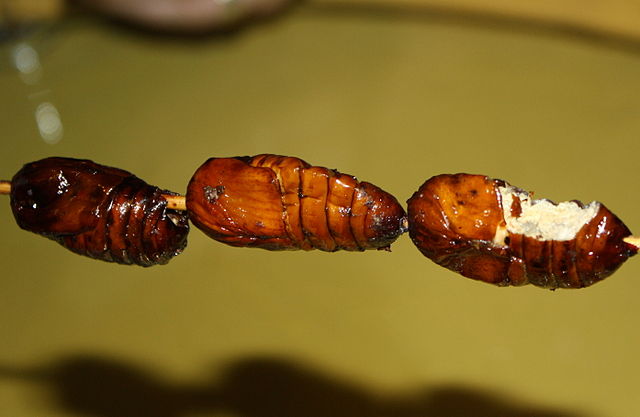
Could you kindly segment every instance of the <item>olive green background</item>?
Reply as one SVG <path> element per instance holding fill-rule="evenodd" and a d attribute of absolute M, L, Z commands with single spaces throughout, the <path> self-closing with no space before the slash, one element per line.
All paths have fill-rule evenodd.
<path fill-rule="evenodd" d="M 388 253 L 273 252 L 225 247 L 193 228 L 186 251 L 167 265 L 148 268 L 115 265 L 77 256 L 52 242 L 17 228 L 6 197 L 0 208 L 0 414 L 7 416 L 172 417 L 194 416 L 295 417 L 576 416 L 619 417 L 640 415 L 639 259 L 631 259 L 612 277 L 588 289 L 551 292 L 535 288 L 497 288 L 455 275 L 424 258 L 403 235 Z M 480 173 L 503 179 L 552 200 L 600 200 L 640 234 L 638 174 L 640 143 L 640 50 L 631 42 L 603 41 L 579 34 L 451 16 L 371 12 L 305 5 L 272 22 L 229 35 L 190 39 L 160 37 L 86 19 L 71 19 L 30 40 L 42 55 L 42 77 L 34 86 L 23 82 L 9 60 L 14 42 L 3 43 L 0 77 L 0 177 L 9 178 L 26 162 L 54 155 L 85 158 L 131 171 L 151 183 L 183 193 L 192 172 L 208 157 L 271 153 L 298 156 L 314 164 L 335 168 L 381 186 L 403 202 L 432 174 L 461 172 Z M 57 145 L 44 144 L 35 125 L 34 110 L 42 100 L 53 103 L 60 113 L 65 135 Z"/>

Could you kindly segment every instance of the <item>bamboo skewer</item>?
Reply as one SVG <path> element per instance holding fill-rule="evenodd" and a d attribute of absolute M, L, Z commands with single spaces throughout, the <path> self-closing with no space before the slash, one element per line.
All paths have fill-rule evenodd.
<path fill-rule="evenodd" d="M 167 208 L 180 211 L 186 211 L 186 200 L 184 196 L 180 195 L 176 195 L 162 194 L 162 196 L 167 202 Z M 0 195 L 9 195 L 11 191 L 11 182 L 6 180 L 0 180 Z"/>
<path fill-rule="evenodd" d="M 640 237 L 636 236 L 628 236 L 623 239 L 623 241 L 626 243 L 640 249 Z"/>
<path fill-rule="evenodd" d="M 11 188 L 11 182 L 9 181 L 4 180 L 0 180 L 0 195 L 6 195 L 10 194 Z"/>
<path fill-rule="evenodd" d="M 186 200 L 185 196 L 179 195 L 171 195 L 163 194 L 162 196 L 167 202 L 167 207 L 174 210 L 183 211 L 187 210 L 186 205 Z"/>
<path fill-rule="evenodd" d="M 187 210 L 186 205 L 186 200 L 185 196 L 179 195 L 174 195 L 162 194 L 163 198 L 167 201 L 167 207 L 174 210 L 183 211 Z M 0 180 L 0 195 L 6 195 L 10 194 L 11 188 L 11 182 L 6 180 Z M 622 239 L 626 243 L 640 249 L 640 236 L 629 236 Z"/>

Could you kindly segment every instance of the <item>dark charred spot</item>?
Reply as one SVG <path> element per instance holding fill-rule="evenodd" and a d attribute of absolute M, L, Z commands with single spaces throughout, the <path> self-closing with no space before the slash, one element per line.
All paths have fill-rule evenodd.
<path fill-rule="evenodd" d="M 94 200 L 98 200 L 101 199 L 104 194 L 104 190 L 100 187 L 96 187 L 90 191 L 89 192 L 90 199 Z M 75 193 L 71 194 L 72 197 L 76 197 L 78 194 L 77 192 L 73 192 Z"/>
<path fill-rule="evenodd" d="M 510 210 L 510 212 L 512 217 L 519 217 L 522 213 L 521 202 L 519 197 L 515 196 L 514 197 Z"/>
<path fill-rule="evenodd" d="M 215 187 L 207 186 L 203 187 L 205 197 L 210 204 L 214 204 L 216 202 L 220 195 L 224 193 L 225 189 L 225 187 L 220 185 Z"/>
<path fill-rule="evenodd" d="M 472 189 L 471 188 L 470 193 L 472 196 L 477 196 L 478 192 L 476 189 Z"/>
<path fill-rule="evenodd" d="M 465 204 L 466 203 L 462 200 L 458 200 L 457 203 L 460 205 L 464 206 Z"/>
<path fill-rule="evenodd" d="M 567 275 L 568 274 L 569 266 L 567 261 L 565 258 L 561 258 L 556 261 L 558 264 L 560 270 L 563 275 Z"/>

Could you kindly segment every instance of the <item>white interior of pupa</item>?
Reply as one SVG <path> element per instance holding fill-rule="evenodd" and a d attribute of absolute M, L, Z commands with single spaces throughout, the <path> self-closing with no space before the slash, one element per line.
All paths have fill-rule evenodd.
<path fill-rule="evenodd" d="M 498 228 L 494 241 L 499 244 L 504 244 L 504 239 L 509 232 L 535 238 L 542 241 L 551 240 L 565 241 L 574 239 L 581 228 L 596 216 L 600 208 L 600 203 L 594 201 L 583 207 L 574 202 L 562 202 L 557 205 L 546 199 L 533 200 L 529 193 L 509 185 L 497 187 L 502 203 L 506 228 Z M 520 216 L 513 216 L 511 209 L 513 201 L 516 196 L 520 199 L 521 212 Z"/>

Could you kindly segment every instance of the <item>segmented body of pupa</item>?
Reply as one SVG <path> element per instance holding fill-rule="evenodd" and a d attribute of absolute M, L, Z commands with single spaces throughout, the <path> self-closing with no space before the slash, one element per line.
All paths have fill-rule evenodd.
<path fill-rule="evenodd" d="M 11 207 L 17 223 L 21 228 L 47 237 L 76 253 L 104 261 L 145 266 L 166 263 L 185 248 L 189 229 L 187 213 L 166 208 L 168 203 L 160 194 L 173 194 L 146 183 L 127 171 L 97 164 L 88 160 L 53 157 L 26 164 L 11 180 Z"/>
<path fill-rule="evenodd" d="M 635 255 L 638 249 L 622 240 L 631 234 L 625 224 L 601 203 L 593 202 L 588 205 L 575 201 L 556 204 L 548 200 L 533 200 L 529 194 L 502 181 L 480 175 L 462 174 L 432 176 L 408 201 L 409 234 L 412 240 L 422 253 L 436 263 L 470 278 L 502 286 L 531 284 L 546 288 L 579 288 L 588 286 L 609 276 L 629 257 Z"/>
<path fill-rule="evenodd" d="M 264 154 L 252 157 L 212 158 L 205 162 L 194 174 L 189 184 L 186 197 L 191 221 L 198 227 L 214 239 L 233 246 L 248 247 L 257 247 L 269 250 L 318 249 L 329 252 L 338 250 L 361 251 L 368 249 L 387 249 L 396 238 L 406 230 L 406 213 L 394 197 L 372 184 L 358 181 L 355 177 L 322 167 L 312 166 L 299 158 Z"/>

